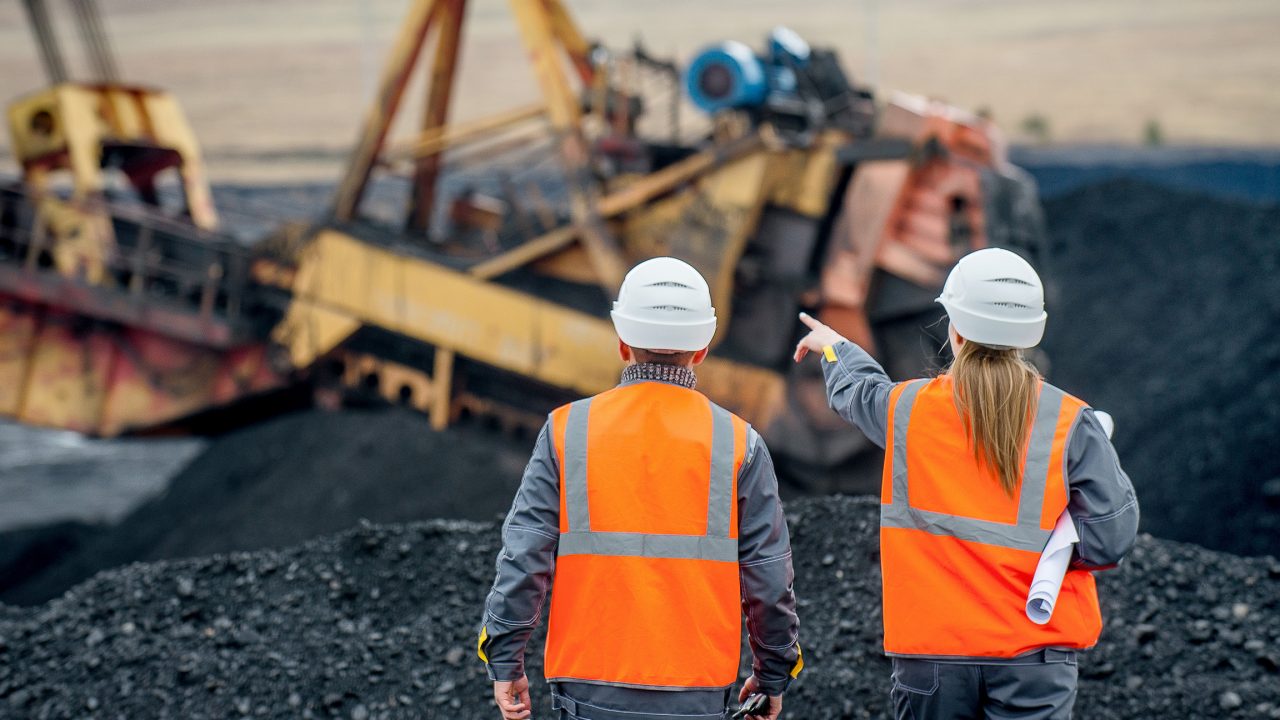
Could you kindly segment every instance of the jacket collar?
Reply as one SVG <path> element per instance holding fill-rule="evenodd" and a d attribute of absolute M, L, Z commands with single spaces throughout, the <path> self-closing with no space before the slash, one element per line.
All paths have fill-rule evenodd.
<path fill-rule="evenodd" d="M 696 384 L 696 376 L 693 370 L 685 367 L 655 363 L 637 363 L 624 368 L 621 379 L 621 384 L 626 385 L 643 381 L 657 381 L 680 386 L 692 390 Z"/>

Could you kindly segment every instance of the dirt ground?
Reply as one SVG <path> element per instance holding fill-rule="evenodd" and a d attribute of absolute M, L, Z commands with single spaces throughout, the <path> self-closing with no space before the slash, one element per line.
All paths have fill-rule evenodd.
<path fill-rule="evenodd" d="M 852 75 L 880 87 L 940 97 L 969 109 L 987 107 L 1015 138 L 1025 117 L 1043 115 L 1055 141 L 1141 141 L 1147 122 L 1157 121 L 1167 142 L 1280 144 L 1280 96 L 1273 81 L 1279 74 L 1280 4 L 1267 0 L 1093 0 L 1065 3 L 1054 0 L 895 0 L 810 0 L 799 4 L 774 0 L 617 2 L 604 0 L 567 0 L 586 34 L 622 48 L 640 36 L 653 52 L 684 59 L 706 44 L 734 38 L 758 47 L 771 26 L 789 25 L 815 45 L 834 46 Z M 271 181 L 336 178 L 409 0 L 225 0 L 215 3 L 192 0 L 101 0 L 105 21 L 125 79 L 168 89 L 180 98 L 208 154 L 210 174 L 217 180 Z M 536 100 L 537 92 L 505 0 L 472 0 L 453 118 L 470 118 Z M 0 101 L 37 88 L 45 82 L 19 3 L 0 3 Z M 64 49 L 77 76 L 87 78 L 70 12 L 57 1 L 51 2 Z M 419 81 L 405 107 L 421 108 Z M 0 172 L 11 171 L 11 163 L 0 156 Z"/>

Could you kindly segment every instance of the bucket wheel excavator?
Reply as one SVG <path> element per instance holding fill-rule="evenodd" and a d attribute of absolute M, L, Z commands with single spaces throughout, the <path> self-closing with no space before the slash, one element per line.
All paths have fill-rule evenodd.
<path fill-rule="evenodd" d="M 832 420 L 816 370 L 788 362 L 804 308 L 872 351 L 897 378 L 937 366 L 945 329 L 932 302 L 953 262 L 972 249 L 998 244 L 1038 260 L 1044 235 L 1034 185 L 1006 160 L 1000 133 L 988 120 L 925 98 L 894 93 L 883 101 L 847 77 L 833 51 L 815 48 L 784 27 L 771 31 L 759 49 L 733 40 L 705 48 L 682 67 L 636 47 L 618 52 L 587 40 L 559 0 L 510 0 L 511 17 L 530 59 L 540 102 L 462 124 L 448 118 L 469 0 L 412 0 L 330 207 L 319 222 L 293 223 L 248 247 L 219 233 L 195 137 L 170 95 L 118 83 L 92 2 L 73 2 L 102 76 L 87 84 L 67 81 L 41 1 L 25 0 L 54 85 L 10 104 L 8 115 L 23 181 L 4 192 L 0 216 L 0 413 L 25 422 L 105 435 L 250 424 L 301 396 L 328 404 L 369 397 L 418 408 L 437 430 L 470 415 L 513 428 L 537 427 L 556 404 L 615 385 L 620 364 L 606 310 L 630 264 L 664 253 L 688 260 L 708 278 L 721 322 L 698 389 L 755 424 L 792 478 L 816 491 L 865 489 L 874 480 L 849 468 L 874 459 L 864 440 Z M 391 130 L 418 65 L 427 100 L 415 135 L 393 143 Z M 168 208 L 154 185 L 165 173 L 182 190 Z"/>

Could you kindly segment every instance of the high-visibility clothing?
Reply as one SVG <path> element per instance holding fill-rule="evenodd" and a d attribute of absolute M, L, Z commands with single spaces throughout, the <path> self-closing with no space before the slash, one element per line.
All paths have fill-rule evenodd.
<path fill-rule="evenodd" d="M 575 680 L 640 687 L 723 688 L 736 681 L 740 655 L 741 603 L 738 557 L 737 477 L 746 451 L 747 423 L 692 390 L 655 381 L 622 386 L 559 408 L 551 416 L 561 489 L 560 533 L 545 658 L 545 676 L 550 680 Z"/>
<path fill-rule="evenodd" d="M 1094 579 L 1088 571 L 1071 569 L 1067 573 L 1051 620 L 1043 626 L 1031 622 L 1024 613 L 1027 595 L 1039 557 L 1056 522 L 1067 505 L 1066 449 L 1071 429 L 1087 404 L 1046 383 L 1040 383 L 1039 398 L 1026 449 L 1023 476 L 1012 498 L 1001 486 L 994 469 L 976 460 L 953 399 L 953 379 L 946 374 L 931 380 L 918 380 L 895 386 L 890 395 L 881 510 L 881 555 L 883 579 L 885 652 L 896 655 L 986 657 L 1012 658 L 1040 647 L 1085 648 L 1096 644 L 1102 625 Z"/>

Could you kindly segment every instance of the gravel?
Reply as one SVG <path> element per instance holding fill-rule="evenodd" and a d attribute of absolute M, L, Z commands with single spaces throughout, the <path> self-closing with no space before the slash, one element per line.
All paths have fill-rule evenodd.
<path fill-rule="evenodd" d="M 488 682 L 473 653 L 474 633 L 500 541 L 498 524 L 440 520 L 402 525 L 362 525 L 289 549 L 223 554 L 198 559 L 135 564 L 105 572 L 46 605 L 22 610 L 0 606 L 0 716 L 42 718 L 262 717 L 277 718 L 493 718 Z M 1143 535 L 1131 557 L 1117 570 L 1099 575 L 1107 625 L 1100 646 L 1083 657 L 1077 716 L 1089 718 L 1280 717 L 1280 563 L 1273 558 L 1241 558 Z M 882 717 L 886 710 L 889 665 L 881 655 L 876 501 L 834 496 L 789 503 L 807 668 L 787 698 L 788 715 L 795 718 Z M 549 701 L 540 677 L 541 631 L 530 648 L 530 675 L 543 714 Z"/>

